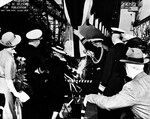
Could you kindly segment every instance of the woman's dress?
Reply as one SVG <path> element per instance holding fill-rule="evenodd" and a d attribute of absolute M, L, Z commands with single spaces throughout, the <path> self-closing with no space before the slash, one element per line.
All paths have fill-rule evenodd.
<path fill-rule="evenodd" d="M 0 51 L 0 93 L 5 95 L 5 103 L 3 111 L 3 112 L 2 116 L 3 115 L 2 119 L 17 119 L 15 109 L 15 102 L 14 98 L 15 99 L 13 95 L 10 91 L 7 85 L 6 80 L 12 80 L 14 78 L 16 70 L 16 65 L 13 57 L 11 53 L 10 54 L 7 50 L 3 49 L 5 50 Z"/>

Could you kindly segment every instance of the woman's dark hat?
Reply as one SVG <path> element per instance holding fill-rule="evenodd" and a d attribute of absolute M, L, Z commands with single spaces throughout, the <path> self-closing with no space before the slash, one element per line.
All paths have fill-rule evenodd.
<path fill-rule="evenodd" d="M 126 59 L 121 59 L 120 62 L 128 63 L 135 64 L 144 64 L 149 62 L 149 59 L 148 58 L 144 58 L 144 56 L 142 50 L 138 48 L 129 48 L 126 54 L 127 58 L 126 56 Z"/>
<path fill-rule="evenodd" d="M 82 36 L 83 34 L 84 38 L 89 39 L 99 38 L 104 39 L 104 35 L 102 33 L 99 29 L 95 28 L 95 26 L 91 25 L 84 25 L 80 26 L 79 30 Z"/>

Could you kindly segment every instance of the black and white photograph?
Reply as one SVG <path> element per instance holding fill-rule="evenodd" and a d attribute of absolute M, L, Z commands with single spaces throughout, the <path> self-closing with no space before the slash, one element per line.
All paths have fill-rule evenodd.
<path fill-rule="evenodd" d="M 111 119 L 150 119 L 150 0 L 0 0 L 0 119 Z"/>

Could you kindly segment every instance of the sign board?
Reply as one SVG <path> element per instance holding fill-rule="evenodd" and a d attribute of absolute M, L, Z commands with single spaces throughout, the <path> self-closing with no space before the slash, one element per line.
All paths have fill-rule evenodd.
<path fill-rule="evenodd" d="M 29 4 L 29 0 L 14 0 L 6 4 L 0 8 L 0 12 L 27 12 L 28 10 L 28 8 L 27 8 Z"/>
<path fill-rule="evenodd" d="M 0 0 L 0 7 L 1 7 L 7 4 L 13 0 Z"/>

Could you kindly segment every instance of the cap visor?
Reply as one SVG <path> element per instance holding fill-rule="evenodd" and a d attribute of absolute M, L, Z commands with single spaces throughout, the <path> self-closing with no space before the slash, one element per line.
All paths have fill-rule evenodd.
<path fill-rule="evenodd" d="M 99 38 L 94 38 L 89 40 L 92 42 L 104 41 L 102 40 L 104 39 Z"/>

